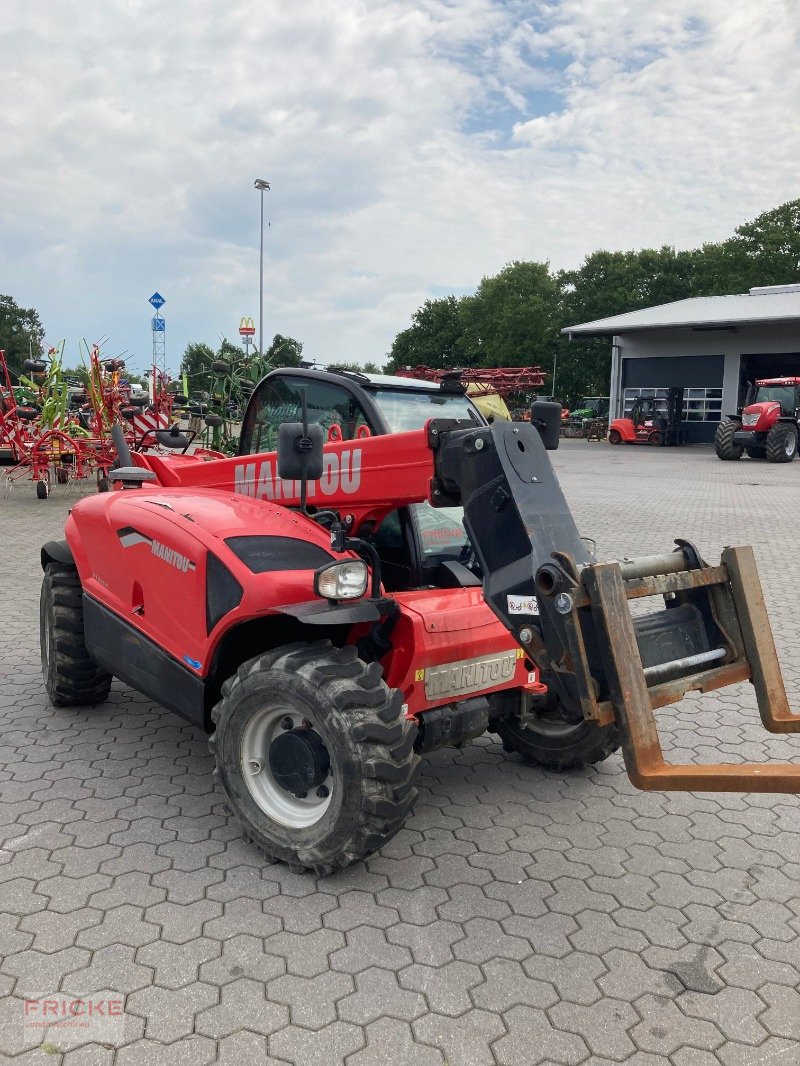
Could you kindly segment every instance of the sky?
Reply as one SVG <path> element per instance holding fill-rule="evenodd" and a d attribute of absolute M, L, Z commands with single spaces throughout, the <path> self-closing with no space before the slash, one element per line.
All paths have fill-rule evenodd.
<path fill-rule="evenodd" d="M 256 177 L 271 182 L 264 199 L 264 333 L 267 344 L 276 332 L 302 340 L 305 356 L 318 362 L 385 360 L 394 338 L 425 299 L 467 293 L 514 259 L 549 261 L 554 269 L 577 267 L 590 252 L 670 245 L 685 249 L 728 237 L 736 226 L 800 194 L 800 0 L 335 0 L 169 0 L 3 0 L 0 12 L 0 292 L 39 312 L 50 344 L 66 339 L 66 363 L 76 363 L 80 339 L 101 340 L 109 357 L 125 352 L 129 368 L 145 369 L 152 359 L 150 294 L 165 296 L 167 365 L 176 368 L 187 342 L 236 339 L 242 315 L 258 321 L 260 208 Z"/>

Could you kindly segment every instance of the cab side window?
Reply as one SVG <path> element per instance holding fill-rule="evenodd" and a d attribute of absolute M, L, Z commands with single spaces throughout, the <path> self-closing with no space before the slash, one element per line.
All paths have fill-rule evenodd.
<path fill-rule="evenodd" d="M 242 429 L 239 454 L 252 454 L 274 451 L 277 446 L 277 427 L 284 422 L 298 422 L 302 420 L 301 390 L 305 388 L 309 423 L 319 422 L 327 435 L 334 439 L 354 440 L 362 426 L 372 429 L 360 404 L 346 388 L 329 382 L 281 376 L 263 381 L 255 394 Z"/>

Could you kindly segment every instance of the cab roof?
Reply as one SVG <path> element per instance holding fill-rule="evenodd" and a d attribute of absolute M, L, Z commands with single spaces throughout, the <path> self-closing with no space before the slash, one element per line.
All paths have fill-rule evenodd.
<path fill-rule="evenodd" d="M 760 379 L 756 381 L 756 386 L 780 385 L 791 386 L 800 385 L 800 377 L 778 377 L 780 378 Z"/>

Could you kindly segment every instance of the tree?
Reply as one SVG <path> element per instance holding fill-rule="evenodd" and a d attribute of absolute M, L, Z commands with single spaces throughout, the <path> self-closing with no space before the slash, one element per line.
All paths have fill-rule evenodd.
<path fill-rule="evenodd" d="M 496 276 L 483 279 L 474 297 L 466 301 L 463 306 L 464 334 L 463 342 L 468 364 L 492 367 L 548 365 L 558 338 L 561 296 L 559 282 L 550 272 L 549 263 L 516 261 L 509 264 Z"/>
<path fill-rule="evenodd" d="M 190 393 L 208 391 L 210 384 L 210 365 L 216 356 L 210 346 L 202 342 L 190 342 L 186 347 L 181 362 L 179 372 L 181 376 L 186 376 Z"/>
<path fill-rule="evenodd" d="M 371 361 L 361 364 L 355 361 L 343 361 L 334 363 L 328 364 L 326 369 L 331 370 L 348 370 L 356 373 L 369 374 L 380 374 L 384 372 L 378 365 Z"/>
<path fill-rule="evenodd" d="M 389 360 L 386 369 L 391 374 L 400 367 L 424 365 L 438 369 L 464 365 L 463 337 L 464 327 L 462 318 L 463 298 L 450 296 L 441 299 L 427 300 L 412 316 L 412 326 L 398 334 L 389 353 Z"/>
<path fill-rule="evenodd" d="M 31 308 L 27 309 L 20 308 L 11 296 L 0 295 L 0 350 L 4 350 L 10 368 L 17 374 L 22 371 L 23 362 L 30 357 L 39 358 L 43 352 L 44 330 L 37 311 Z"/>
<path fill-rule="evenodd" d="M 284 336 L 280 334 L 275 334 L 271 345 L 264 354 L 264 358 L 273 368 L 282 367 L 296 367 L 300 366 L 303 344 L 293 338 Z"/>

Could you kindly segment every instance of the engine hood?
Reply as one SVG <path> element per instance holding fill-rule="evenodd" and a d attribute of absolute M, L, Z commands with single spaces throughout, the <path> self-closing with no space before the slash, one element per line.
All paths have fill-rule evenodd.
<path fill-rule="evenodd" d="M 768 428 L 780 414 L 780 404 L 776 401 L 765 401 L 751 404 L 744 408 L 742 414 L 742 424 L 744 428 Z"/>

